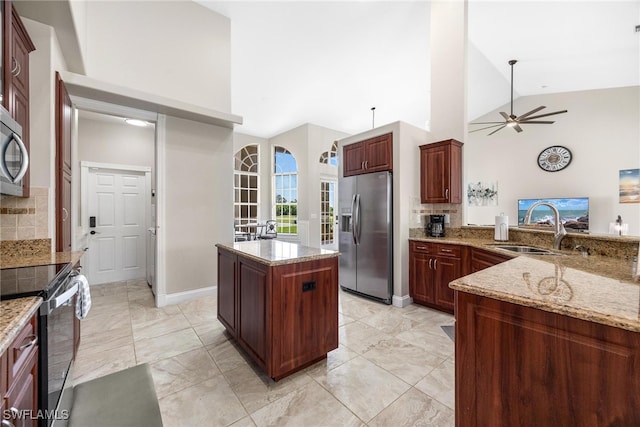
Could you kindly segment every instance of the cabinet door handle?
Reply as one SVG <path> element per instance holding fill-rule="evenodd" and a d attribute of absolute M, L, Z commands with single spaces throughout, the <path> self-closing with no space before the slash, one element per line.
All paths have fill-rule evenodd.
<path fill-rule="evenodd" d="M 433 259 L 430 258 L 429 261 L 429 269 L 432 269 L 432 265 Z"/>
<path fill-rule="evenodd" d="M 62 220 L 63 222 L 67 220 L 69 215 L 67 209 L 63 207 L 62 209 L 63 213 L 63 217 Z"/>
<path fill-rule="evenodd" d="M 437 259 L 434 259 L 434 268 L 432 269 L 436 270 L 437 268 Z"/>
<path fill-rule="evenodd" d="M 14 75 L 16 77 L 20 74 L 21 70 L 21 66 L 19 62 L 17 60 L 16 62 L 17 66 L 17 70 Z"/>
<path fill-rule="evenodd" d="M 416 246 L 416 249 L 422 250 L 426 250 L 427 248 L 424 246 Z"/>
<path fill-rule="evenodd" d="M 361 168 L 363 171 L 365 167 L 364 164 L 365 163 L 363 160 L 361 163 Z"/>
<path fill-rule="evenodd" d="M 22 351 L 29 347 L 30 347 L 36 344 L 38 340 L 37 335 L 33 334 L 26 337 L 31 340 L 27 343 L 19 347 L 19 351 Z"/>
<path fill-rule="evenodd" d="M 368 169 L 368 161 L 363 162 L 365 163 L 365 169 Z"/>
<path fill-rule="evenodd" d="M 442 247 L 441 252 L 451 253 L 454 252 L 450 249 L 447 249 L 443 248 Z"/>
<path fill-rule="evenodd" d="M 4 419 L 3 419 L 1 423 L 2 427 L 15 427 L 15 425 L 8 420 Z"/>
<path fill-rule="evenodd" d="M 445 199 L 447 199 L 448 201 L 449 197 L 449 190 L 448 187 L 445 191 Z"/>
<path fill-rule="evenodd" d="M 18 61 L 14 58 L 16 57 L 12 57 L 12 65 L 11 74 L 14 76 L 18 75 L 16 73 L 18 69 Z"/>

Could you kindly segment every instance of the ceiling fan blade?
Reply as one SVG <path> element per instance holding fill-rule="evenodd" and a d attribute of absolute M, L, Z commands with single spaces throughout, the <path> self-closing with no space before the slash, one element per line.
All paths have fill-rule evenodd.
<path fill-rule="evenodd" d="M 556 122 L 554 121 L 523 121 L 518 124 L 552 124 Z"/>
<path fill-rule="evenodd" d="M 504 124 L 504 121 L 497 122 L 497 121 L 495 122 L 475 122 L 469 123 L 470 125 L 485 124 Z"/>
<path fill-rule="evenodd" d="M 470 129 L 469 133 L 480 131 L 487 129 L 494 128 L 500 126 L 505 126 L 505 125 L 502 121 L 500 124 L 496 124 L 489 126 L 477 129 L 471 130 Z"/>
<path fill-rule="evenodd" d="M 514 129 L 519 133 L 523 131 L 523 129 L 517 124 L 516 123 L 513 127 L 512 125 L 513 129 Z"/>
<path fill-rule="evenodd" d="M 524 114 L 517 117 L 517 120 L 520 120 L 529 116 L 532 114 L 537 112 L 547 107 L 545 106 L 541 106 L 528 112 Z"/>
<path fill-rule="evenodd" d="M 502 126 L 492 132 L 488 134 L 488 136 L 492 135 L 502 129 L 507 126 L 506 124 Z"/>
<path fill-rule="evenodd" d="M 545 117 L 558 114 L 566 113 L 569 110 L 561 110 L 563 111 L 559 111 L 548 113 L 535 116 L 528 117 L 524 120 L 530 120 Z"/>

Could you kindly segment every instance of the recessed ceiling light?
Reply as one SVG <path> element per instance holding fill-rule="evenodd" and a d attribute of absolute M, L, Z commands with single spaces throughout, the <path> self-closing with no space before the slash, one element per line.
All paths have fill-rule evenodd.
<path fill-rule="evenodd" d="M 136 119 L 128 119 L 128 118 L 124 120 L 126 123 L 134 126 L 145 127 L 148 125 L 148 122 L 142 120 Z"/>

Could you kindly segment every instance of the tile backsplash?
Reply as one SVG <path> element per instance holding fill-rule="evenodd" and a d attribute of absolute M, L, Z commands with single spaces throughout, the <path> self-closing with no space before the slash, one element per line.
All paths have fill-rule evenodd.
<path fill-rule="evenodd" d="M 5 241 L 39 239 L 47 239 L 49 236 L 48 221 L 49 199 L 49 188 L 30 187 L 30 198 L 23 198 L 8 196 L 2 196 L 0 203 L 0 240 Z"/>

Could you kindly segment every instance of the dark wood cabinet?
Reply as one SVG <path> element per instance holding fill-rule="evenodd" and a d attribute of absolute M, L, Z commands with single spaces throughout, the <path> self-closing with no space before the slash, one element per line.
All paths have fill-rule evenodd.
<path fill-rule="evenodd" d="M 481 249 L 473 247 L 470 250 L 470 267 L 469 269 L 470 273 L 474 273 L 506 261 L 512 259 L 511 257 L 504 255 L 499 254 Z"/>
<path fill-rule="evenodd" d="M 455 404 L 456 426 L 625 426 L 640 425 L 640 333 L 458 291 L 456 295 Z"/>
<path fill-rule="evenodd" d="M 236 328 L 236 302 L 237 296 L 236 276 L 237 270 L 236 266 L 237 262 L 237 256 L 227 251 L 222 251 L 218 250 L 218 257 L 217 310 L 217 318 L 223 324 L 227 330 L 234 338 L 237 337 Z"/>
<path fill-rule="evenodd" d="M 421 168 L 420 172 L 421 198 L 421 203 L 462 203 L 462 142 L 451 139 L 420 146 L 420 160 Z"/>
<path fill-rule="evenodd" d="M 237 339 L 241 345 L 263 369 L 269 370 L 267 366 L 269 360 L 268 355 L 271 344 L 267 339 L 271 335 L 269 330 L 272 319 L 267 317 L 269 308 L 277 309 L 269 306 L 271 302 L 267 295 L 271 291 L 270 286 L 269 268 L 265 265 L 243 257 L 238 257 L 238 278 L 236 315 L 238 320 Z M 273 301 L 278 305 L 278 301 Z"/>
<path fill-rule="evenodd" d="M 0 399 L 4 404 L 0 413 L 0 419 L 8 418 L 15 426 L 37 426 L 37 417 L 38 403 L 37 399 L 38 393 L 37 385 L 38 365 L 38 352 L 39 344 L 37 340 L 37 311 L 0 357 L 0 364 L 3 372 L 0 376 Z"/>
<path fill-rule="evenodd" d="M 447 285 L 452 281 L 464 275 L 463 263 L 465 247 L 458 245 L 411 241 L 409 251 L 410 264 L 409 269 L 409 290 L 414 302 L 444 311 L 454 313 L 454 291 Z"/>
<path fill-rule="evenodd" d="M 218 247 L 218 318 L 247 354 L 272 378 L 278 380 L 324 358 L 328 352 L 338 347 L 338 258 L 334 257 L 279 265 L 269 265 Z"/>
<path fill-rule="evenodd" d="M 72 169 L 71 160 L 71 137 L 72 115 L 72 104 L 67 90 L 58 73 L 56 73 L 56 193 L 56 250 L 59 252 L 66 252 L 71 250 L 72 225 L 73 221 L 71 210 Z"/>
<path fill-rule="evenodd" d="M 343 147 L 343 176 L 347 176 L 384 171 L 391 171 L 393 167 L 392 153 L 393 149 L 393 140 L 392 133 L 389 133 L 352 144 Z"/>
<path fill-rule="evenodd" d="M 22 140 L 29 152 L 30 146 L 29 93 L 29 53 L 35 50 L 35 46 L 29 36 L 15 8 L 11 2 L 3 1 L 3 38 L 4 42 L 3 59 L 3 104 L 9 113 L 22 127 Z M 30 175 L 30 167 L 22 180 L 23 186 L 23 197 L 29 197 Z"/>

